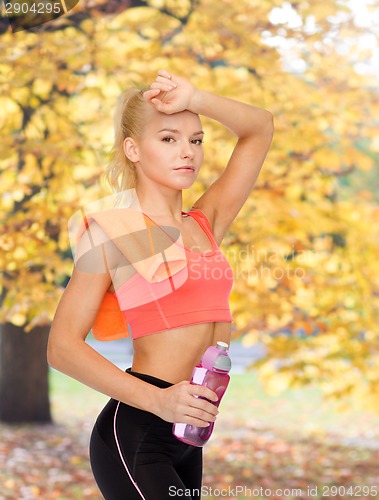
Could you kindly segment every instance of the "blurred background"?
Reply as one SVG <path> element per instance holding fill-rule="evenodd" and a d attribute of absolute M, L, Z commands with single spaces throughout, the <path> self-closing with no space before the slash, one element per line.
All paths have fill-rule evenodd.
<path fill-rule="evenodd" d="M 0 222 L 0 470 L 0 499 L 101 499 L 89 468 L 88 441 L 93 422 L 108 398 L 55 371 L 46 365 L 46 342 L 53 315 L 73 268 L 67 225 L 69 217 L 82 206 L 109 193 L 100 180 L 109 156 L 113 138 L 112 118 L 117 97 L 126 87 L 150 84 L 160 67 L 189 79 L 200 88 L 269 109 L 274 115 L 276 129 L 273 143 L 254 190 L 221 245 L 236 275 L 231 297 L 233 319 L 233 379 L 224 398 L 215 431 L 205 450 L 205 482 L 210 498 L 311 498 L 365 496 L 377 499 L 379 488 L 379 258 L 379 43 L 379 3 L 374 0 L 285 1 L 281 0 L 152 0 L 122 1 L 82 0 L 68 14 L 26 31 L 12 32 L 2 3 L 0 25 Z M 229 130 L 203 117 L 205 162 L 194 186 L 183 194 L 185 211 L 223 171 L 235 142 Z M 133 349 L 130 340 L 98 344 L 89 334 L 88 342 L 123 368 L 129 367 Z"/>

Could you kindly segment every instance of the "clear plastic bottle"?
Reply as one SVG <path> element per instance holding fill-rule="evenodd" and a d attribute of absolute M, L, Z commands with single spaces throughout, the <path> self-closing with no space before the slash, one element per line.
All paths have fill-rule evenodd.
<path fill-rule="evenodd" d="M 229 373 L 231 366 L 231 361 L 228 355 L 228 344 L 219 341 L 216 346 L 210 346 L 204 354 L 199 365 L 194 368 L 190 382 L 194 384 L 206 386 L 216 393 L 219 398 L 216 402 L 210 401 L 218 407 L 229 383 L 230 378 Z M 191 445 L 201 447 L 208 441 L 213 431 L 214 425 L 212 421 L 208 427 L 199 427 L 183 423 L 173 423 L 173 434 L 179 440 Z"/>

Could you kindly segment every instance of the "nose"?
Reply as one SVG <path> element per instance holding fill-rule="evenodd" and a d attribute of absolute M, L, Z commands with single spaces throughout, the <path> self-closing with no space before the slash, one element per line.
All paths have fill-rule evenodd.
<path fill-rule="evenodd" d="M 194 156 L 194 150 L 193 146 L 189 143 L 185 141 L 181 149 L 181 158 L 188 158 L 192 159 Z"/>

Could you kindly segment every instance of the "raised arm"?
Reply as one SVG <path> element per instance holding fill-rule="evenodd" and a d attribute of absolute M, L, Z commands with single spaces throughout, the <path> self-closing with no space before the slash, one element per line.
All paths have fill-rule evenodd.
<path fill-rule="evenodd" d="M 229 98 L 223 97 L 195 87 L 185 80 L 160 69 L 157 79 L 151 86 L 151 90 L 145 93 L 145 97 L 161 112 L 169 114 L 187 109 L 194 113 L 206 116 L 219 122 L 229 129 L 237 136 L 238 140 L 227 166 L 220 176 L 195 203 L 192 207 L 201 209 L 207 216 L 212 226 L 216 241 L 220 244 L 229 227 L 246 201 L 254 186 L 270 146 L 272 140 L 274 128 L 272 114 L 267 110 Z"/>

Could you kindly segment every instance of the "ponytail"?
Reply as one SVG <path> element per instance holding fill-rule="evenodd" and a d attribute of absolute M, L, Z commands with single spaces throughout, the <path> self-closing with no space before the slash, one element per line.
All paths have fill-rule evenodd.
<path fill-rule="evenodd" d="M 111 159 L 105 170 L 104 177 L 105 182 L 110 186 L 113 192 L 119 192 L 136 187 L 137 179 L 137 175 L 135 165 L 126 156 L 123 147 L 123 143 L 126 137 L 138 138 L 141 137 L 145 122 L 144 113 L 146 102 L 143 97 L 143 93 L 150 88 L 139 89 L 135 88 L 129 88 L 121 94 L 117 103 L 114 116 L 114 129 L 115 137 Z"/>

